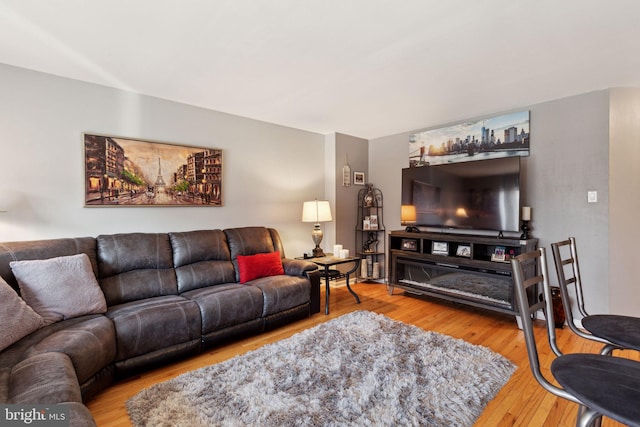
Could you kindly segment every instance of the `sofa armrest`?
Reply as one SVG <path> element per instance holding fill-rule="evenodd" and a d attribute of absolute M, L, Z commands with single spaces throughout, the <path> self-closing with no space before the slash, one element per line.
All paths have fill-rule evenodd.
<path fill-rule="evenodd" d="M 314 263 L 309 261 L 295 259 L 283 258 L 282 261 L 284 271 L 286 275 L 295 276 L 305 276 L 309 272 L 317 270 L 318 266 Z"/>
<path fill-rule="evenodd" d="M 291 276 L 303 276 L 308 278 L 311 286 L 310 295 L 310 314 L 314 314 L 320 312 L 320 282 L 322 275 L 316 264 L 307 260 L 282 258 L 284 273 Z"/>
<path fill-rule="evenodd" d="M 320 288 L 321 278 L 324 277 L 322 270 L 314 270 L 307 273 L 310 283 L 311 287 L 310 304 L 310 315 L 320 312 Z"/>

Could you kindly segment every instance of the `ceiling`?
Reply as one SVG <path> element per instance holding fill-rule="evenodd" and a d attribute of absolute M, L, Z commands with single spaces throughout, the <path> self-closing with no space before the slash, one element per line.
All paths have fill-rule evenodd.
<path fill-rule="evenodd" d="M 0 0 L 0 62 L 35 70 L 324 134 L 338 132 L 369 139 L 519 108 L 544 101 L 611 87 L 626 86 L 640 87 L 640 2 L 633 0 L 163 0 Z"/>

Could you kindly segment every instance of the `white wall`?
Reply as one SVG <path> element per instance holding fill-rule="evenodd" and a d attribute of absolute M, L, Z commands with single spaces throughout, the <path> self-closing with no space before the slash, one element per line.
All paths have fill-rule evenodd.
<path fill-rule="evenodd" d="M 531 148 L 530 156 L 522 159 L 522 204 L 532 206 L 532 233 L 548 251 L 552 283 L 557 283 L 549 244 L 574 235 L 578 243 L 586 299 L 591 313 L 618 312 L 624 308 L 640 316 L 640 303 L 626 308 L 609 298 L 609 248 L 609 89 L 520 108 L 513 111 L 530 110 Z M 449 123 L 370 140 L 369 169 L 371 180 L 377 183 L 385 195 L 385 220 L 388 231 L 400 229 L 400 207 L 401 169 L 408 166 L 408 136 L 418 131 L 447 126 L 454 123 Z M 634 279 L 640 276 L 640 266 L 632 261 L 627 264 L 627 275 L 616 278 L 616 286 L 623 286 L 627 289 L 637 286 Z M 627 158 L 628 166 L 623 170 L 637 184 L 639 173 L 635 170 L 631 171 L 632 159 L 639 160 L 636 147 Z M 598 191 L 598 204 L 587 204 L 587 193 L 590 189 Z M 637 148 L 638 134 L 636 130 L 634 142 Z M 626 197 L 638 197 L 625 191 Z M 630 241 L 628 237 L 618 237 Z M 489 116 L 502 114 L 498 112 Z"/>
<path fill-rule="evenodd" d="M 300 221 L 302 201 L 324 196 L 325 186 L 324 155 L 324 136 L 186 105 L 0 64 L 0 209 L 8 211 L 0 214 L 0 241 L 42 239 L 137 231 L 160 232 L 256 225 L 273 226 L 279 230 L 288 256 L 298 256 L 312 246 L 309 226 Z M 84 131 L 96 133 L 223 149 L 224 207 L 151 207 L 83 208 L 84 182 L 82 135 Z"/>
<path fill-rule="evenodd" d="M 611 253 L 609 267 L 609 296 L 613 310 L 617 313 L 638 316 L 640 308 L 640 296 L 639 287 L 640 268 L 638 260 L 638 243 L 640 239 L 638 224 L 638 214 L 640 210 L 640 129 L 640 89 L 618 88 L 611 91 L 609 167 L 610 171 L 609 224 L 609 248 Z"/>

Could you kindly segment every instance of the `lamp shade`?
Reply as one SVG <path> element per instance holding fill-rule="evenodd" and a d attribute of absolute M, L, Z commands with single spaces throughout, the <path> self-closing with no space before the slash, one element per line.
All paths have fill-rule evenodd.
<path fill-rule="evenodd" d="M 417 216 L 416 209 L 415 205 L 402 205 L 401 208 L 401 223 L 404 224 L 411 223 L 415 223 L 417 220 Z"/>
<path fill-rule="evenodd" d="M 460 207 L 456 209 L 455 215 L 458 217 L 464 218 L 468 218 L 468 215 L 465 208 Z"/>
<path fill-rule="evenodd" d="M 315 223 L 332 221 L 331 211 L 329 201 L 321 201 L 316 200 L 312 201 L 308 201 L 304 202 L 303 207 L 302 218 L 302 222 L 311 222 Z"/>

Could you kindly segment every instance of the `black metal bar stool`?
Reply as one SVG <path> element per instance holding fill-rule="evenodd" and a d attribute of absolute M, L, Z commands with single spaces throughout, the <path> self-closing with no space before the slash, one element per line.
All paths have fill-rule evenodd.
<path fill-rule="evenodd" d="M 556 335 L 551 298 L 551 287 L 548 280 L 547 262 L 544 247 L 537 250 L 517 256 L 511 260 L 516 300 L 521 317 L 530 367 L 534 377 L 544 389 L 551 393 L 580 405 L 576 422 L 577 426 L 585 427 L 597 425 L 603 415 L 630 426 L 640 426 L 640 362 L 602 354 L 573 354 L 563 355 L 556 344 Z M 551 364 L 551 373 L 561 387 L 556 386 L 542 374 L 533 324 L 533 317 L 541 308 L 545 314 L 547 335 L 551 349 L 557 357 Z M 531 304 L 527 296 L 527 289 L 532 288 L 537 295 L 542 287 L 542 296 L 540 300 Z M 522 266 L 535 263 L 537 269 L 526 269 Z M 526 276 L 525 271 L 537 271 Z"/>
<path fill-rule="evenodd" d="M 640 318 L 611 314 L 590 315 L 586 312 L 575 238 L 570 237 L 566 240 L 551 244 L 556 271 L 568 325 L 573 332 L 584 338 L 603 343 L 602 354 L 608 354 L 615 349 L 627 349 L 640 350 Z M 573 309 L 570 289 L 573 285 L 574 297 L 579 313 L 582 317 L 581 322 L 584 330 L 577 327 Z"/>

